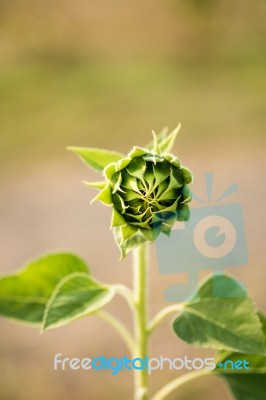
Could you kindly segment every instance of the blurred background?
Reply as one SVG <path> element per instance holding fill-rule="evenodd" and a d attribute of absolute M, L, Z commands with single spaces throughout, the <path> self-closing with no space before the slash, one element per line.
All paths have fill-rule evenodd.
<path fill-rule="evenodd" d="M 137 0 L 91 1 L 57 0 L 0 0 L 0 274 L 9 273 L 24 265 L 25 261 L 46 252 L 67 249 L 78 253 L 87 259 L 96 277 L 107 282 L 131 282 L 131 258 L 118 262 L 119 254 L 109 229 L 110 210 L 98 204 L 88 205 L 94 192 L 82 185 L 82 179 L 95 179 L 97 175 L 92 173 L 65 149 L 67 145 L 78 145 L 100 147 L 126 152 L 134 145 L 143 145 L 151 140 L 151 130 L 159 131 L 166 125 L 173 129 L 181 121 L 182 127 L 175 149 L 182 162 L 194 171 L 195 179 L 193 191 L 204 197 L 204 172 L 213 172 L 215 176 L 214 194 L 216 198 L 236 180 L 240 190 L 226 201 L 241 203 L 243 208 L 249 257 L 249 266 L 227 269 L 246 283 L 261 310 L 266 311 L 265 293 L 265 184 L 266 72 L 266 4 L 264 0 Z M 110 327 L 94 316 L 40 336 L 38 331 L 1 320 L 0 353 L 0 400 L 50 400 L 57 398 L 87 400 L 132 399 L 132 375 L 129 371 L 113 376 L 108 372 L 53 371 L 53 356 L 60 351 L 65 356 L 92 357 L 100 355 L 121 357 L 127 354 L 127 350 Z M 176 357 L 186 355 L 193 357 L 204 356 L 211 353 L 187 346 L 173 336 L 166 321 L 152 339 L 151 351 L 154 356 Z M 184 387 L 169 399 L 194 400 L 231 399 L 221 381 L 209 378 Z M 165 305 L 163 288 L 187 277 L 159 275 L 155 251 L 151 245 L 152 260 L 150 297 L 152 314 Z M 130 316 L 122 300 L 117 299 L 107 308 L 131 326 Z M 151 385 L 153 392 L 177 373 L 166 371 L 153 373 Z"/>

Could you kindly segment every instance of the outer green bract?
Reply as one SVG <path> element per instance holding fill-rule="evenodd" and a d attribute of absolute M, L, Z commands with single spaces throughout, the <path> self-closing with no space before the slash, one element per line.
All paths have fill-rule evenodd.
<path fill-rule="evenodd" d="M 169 234 L 176 220 L 183 221 L 188 220 L 189 214 L 189 209 L 187 203 L 191 200 L 191 196 L 187 186 L 192 180 L 192 176 L 189 170 L 181 166 L 180 162 L 176 157 L 171 154 L 158 154 L 142 148 L 134 147 L 127 157 L 122 159 L 116 163 L 111 163 L 104 170 L 104 175 L 107 181 L 106 185 L 96 198 L 108 204 L 113 206 L 113 214 L 111 227 L 114 231 L 117 243 L 120 248 L 123 257 L 133 248 L 146 241 L 153 241 L 161 231 L 162 233 Z"/>

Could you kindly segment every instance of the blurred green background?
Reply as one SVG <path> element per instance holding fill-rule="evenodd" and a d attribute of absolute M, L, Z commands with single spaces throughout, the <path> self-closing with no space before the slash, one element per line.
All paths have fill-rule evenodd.
<path fill-rule="evenodd" d="M 151 139 L 151 129 L 159 131 L 166 125 L 174 128 L 181 121 L 182 126 L 175 152 L 195 173 L 194 191 L 204 196 L 203 172 L 216 173 L 215 193 L 219 195 L 235 180 L 241 189 L 231 200 L 243 204 L 250 261 L 247 268 L 239 267 L 229 270 L 244 280 L 260 307 L 265 310 L 264 290 L 265 274 L 265 190 L 266 66 L 266 4 L 264 0 L 146 0 L 84 1 L 0 0 L 0 273 L 14 271 L 27 259 L 49 250 L 66 249 L 77 251 L 89 261 L 96 275 L 104 281 L 131 283 L 130 259 L 118 262 L 118 253 L 109 229 L 110 210 L 98 205 L 88 206 L 93 192 L 82 186 L 81 180 L 96 177 L 65 150 L 67 144 L 111 148 L 126 152 L 134 145 L 143 145 Z M 40 336 L 36 331 L 1 320 L 0 359 L 0 400 L 67 399 L 101 400 L 131 398 L 132 378 L 129 372 L 113 377 L 108 373 L 54 372 L 52 363 L 54 354 L 60 352 L 67 356 L 124 356 L 126 350 L 111 329 L 94 317 Z M 154 338 L 152 348 L 153 354 L 171 357 L 186 354 L 196 356 L 207 353 L 189 347 L 175 340 L 166 323 Z M 230 398 L 223 385 L 209 379 L 186 387 L 174 399 L 224 400 Z M 151 313 L 164 306 L 163 289 L 176 278 L 159 276 L 154 249 L 151 275 Z M 130 324 L 130 317 L 122 301 L 116 300 L 110 309 Z M 176 375 L 172 372 L 154 373 L 152 390 Z"/>

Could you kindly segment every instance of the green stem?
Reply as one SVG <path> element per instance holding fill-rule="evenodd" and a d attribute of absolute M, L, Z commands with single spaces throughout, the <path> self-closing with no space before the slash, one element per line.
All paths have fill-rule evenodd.
<path fill-rule="evenodd" d="M 180 377 L 175 379 L 171 382 L 166 385 L 156 393 L 152 399 L 153 400 L 163 400 L 174 391 L 183 385 L 195 379 L 208 375 L 209 371 L 208 371 L 204 370 L 197 371 L 190 373 L 184 375 Z"/>
<path fill-rule="evenodd" d="M 144 357 L 148 355 L 148 342 L 147 319 L 147 264 L 146 245 L 144 244 L 135 249 L 133 254 L 134 282 L 135 317 L 135 335 L 136 349 L 135 356 L 144 360 Z M 135 370 L 135 400 L 148 400 L 148 371 L 144 369 L 142 370 Z"/>
<path fill-rule="evenodd" d="M 104 311 L 101 310 L 94 313 L 98 316 L 109 323 L 119 334 L 123 339 L 125 343 L 130 351 L 131 355 L 133 355 L 135 351 L 135 345 L 133 337 L 131 335 L 126 328 L 120 321 L 110 314 Z"/>
<path fill-rule="evenodd" d="M 175 313 L 181 311 L 184 306 L 184 304 L 176 304 L 167 307 L 160 311 L 155 316 L 149 325 L 148 330 L 149 334 L 151 335 L 163 319 L 169 315 L 173 313 Z"/>
<path fill-rule="evenodd" d="M 121 284 L 114 284 L 116 285 L 112 285 L 112 286 L 116 292 L 117 293 L 121 295 L 126 301 L 128 304 L 130 308 L 130 309 L 134 310 L 135 305 L 134 302 L 133 294 L 131 290 L 128 287 Z"/>

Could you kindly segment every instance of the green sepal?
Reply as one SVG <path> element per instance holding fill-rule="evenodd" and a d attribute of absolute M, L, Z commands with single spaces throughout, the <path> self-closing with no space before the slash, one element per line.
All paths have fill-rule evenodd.
<path fill-rule="evenodd" d="M 169 163 L 175 167 L 180 168 L 181 164 L 179 159 L 175 156 L 172 154 L 170 154 L 168 153 L 164 155 L 164 157 Z"/>
<path fill-rule="evenodd" d="M 116 163 L 112 163 L 108 165 L 104 168 L 103 173 L 103 175 L 107 178 L 105 179 L 111 180 L 116 172 L 117 172 L 116 169 Z"/>
<path fill-rule="evenodd" d="M 161 131 L 159 134 L 157 134 L 153 131 L 156 136 L 157 145 L 158 147 L 158 143 L 159 143 L 167 137 L 169 131 L 169 127 L 165 126 Z M 154 134 L 153 136 L 153 140 L 146 144 L 145 148 L 149 150 L 153 150 L 154 146 Z"/>
<path fill-rule="evenodd" d="M 130 224 L 128 224 L 126 225 L 121 227 L 121 243 L 129 238 L 135 234 L 138 230 L 139 229 L 135 227 Z"/>
<path fill-rule="evenodd" d="M 83 183 L 87 186 L 99 189 L 104 189 L 106 185 L 106 182 L 105 181 L 95 182 L 91 182 L 83 181 Z"/>
<path fill-rule="evenodd" d="M 142 180 L 146 169 L 146 165 L 145 161 L 141 158 L 133 158 L 129 165 L 127 167 L 127 172 L 129 172 L 129 174 Z"/>
<path fill-rule="evenodd" d="M 126 224 L 126 222 L 124 218 L 118 211 L 113 208 L 112 218 L 111 223 L 111 229 L 118 226 L 122 226 Z"/>
<path fill-rule="evenodd" d="M 152 132 L 153 138 L 153 142 L 152 151 L 158 154 L 160 153 L 160 149 L 159 147 L 156 133 L 153 130 Z"/>
<path fill-rule="evenodd" d="M 180 221 L 184 221 L 184 222 L 189 220 L 190 214 L 190 210 L 188 205 L 186 204 L 179 204 L 176 211 L 177 216 L 177 220 Z"/>
<path fill-rule="evenodd" d="M 190 170 L 184 167 L 181 167 L 181 170 L 183 174 L 185 183 L 188 184 L 192 183 L 193 179 L 193 176 Z"/>
<path fill-rule="evenodd" d="M 147 154 L 149 152 L 145 149 L 140 147 L 134 146 L 132 150 L 129 152 L 128 157 L 132 159 L 133 158 L 142 156 Z"/>
<path fill-rule="evenodd" d="M 123 192 L 123 190 L 121 188 L 122 179 L 122 175 L 121 172 L 119 172 L 115 174 L 112 179 L 112 183 L 111 184 L 113 188 L 112 191 L 113 194 L 117 192 L 118 191 Z"/>
<path fill-rule="evenodd" d="M 111 163 L 115 163 L 121 159 L 125 157 L 124 155 L 115 151 L 111 151 L 102 149 L 95 148 L 77 147 L 71 146 L 66 148 L 78 155 L 81 160 L 89 167 L 99 172 L 103 172 L 104 168 Z"/>
<path fill-rule="evenodd" d="M 129 157 L 125 157 L 127 158 L 124 158 L 117 163 L 116 166 L 116 172 L 120 171 L 127 167 L 131 161 L 131 158 Z"/>
<path fill-rule="evenodd" d="M 161 163 L 153 166 L 154 176 L 155 180 L 155 184 L 154 187 L 156 188 L 158 186 L 165 180 L 170 176 L 170 167 L 168 163 L 164 162 Z"/>
<path fill-rule="evenodd" d="M 112 196 L 112 200 L 114 208 L 117 209 L 118 212 L 124 214 L 126 211 L 128 207 L 129 206 L 126 206 L 124 201 L 122 197 L 117 193 L 114 193 Z"/>
<path fill-rule="evenodd" d="M 113 229 L 113 231 L 115 238 L 117 244 L 120 250 L 121 259 L 122 258 L 123 258 L 132 250 L 142 244 L 146 242 L 147 242 L 147 238 L 142 234 L 140 229 L 135 229 L 131 227 L 127 226 L 123 227 L 117 227 Z"/>
<path fill-rule="evenodd" d="M 159 153 L 160 154 L 170 153 L 172 151 L 177 135 L 178 134 L 181 127 L 181 124 L 177 124 L 179 125 L 170 133 L 168 133 L 169 129 L 168 127 L 163 128 L 163 129 L 157 136 L 153 131 L 153 141 L 148 144 L 145 148 L 152 150 Z"/>
<path fill-rule="evenodd" d="M 157 238 L 160 233 L 160 229 L 151 228 L 147 229 L 141 228 L 141 231 L 142 233 L 146 238 L 149 242 L 153 242 Z"/>
<path fill-rule="evenodd" d="M 107 205 L 112 205 L 112 198 L 111 189 L 109 184 L 107 184 L 106 187 L 99 192 L 98 195 L 91 200 L 91 204 L 95 201 L 97 200 L 102 202 L 103 203 Z"/>
<path fill-rule="evenodd" d="M 128 174 L 128 175 L 123 177 L 122 187 L 133 191 L 139 193 L 137 194 L 141 194 L 136 180 L 133 176 Z"/>
<path fill-rule="evenodd" d="M 172 150 L 177 136 L 181 127 L 181 124 L 179 124 L 173 131 L 159 142 L 159 147 L 161 155 L 162 154 L 166 153 L 170 153 Z"/>

